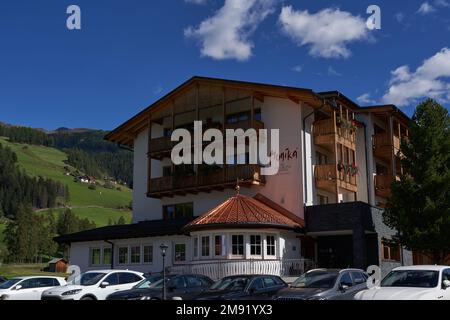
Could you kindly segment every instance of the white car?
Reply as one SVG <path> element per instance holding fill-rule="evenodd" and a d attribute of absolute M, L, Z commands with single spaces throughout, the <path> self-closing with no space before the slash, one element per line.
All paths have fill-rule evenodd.
<path fill-rule="evenodd" d="M 450 300 L 450 266 L 410 266 L 406 267 L 401 267 L 393 269 L 381 282 L 380 286 L 374 287 L 370 289 L 359 292 L 355 297 L 356 300 Z"/>
<path fill-rule="evenodd" d="M 83 273 L 67 284 L 66 286 L 54 288 L 47 290 L 42 294 L 42 300 L 104 300 L 110 294 L 119 291 L 131 289 L 136 284 L 145 278 L 143 273 L 126 270 L 97 270 Z"/>
<path fill-rule="evenodd" d="M 19 277 L 13 278 L 1 284 L 0 285 L 0 300 L 41 300 L 41 294 L 46 290 L 50 288 L 66 285 L 65 279 L 61 277 L 43 276 L 35 276 L 33 277 Z"/>

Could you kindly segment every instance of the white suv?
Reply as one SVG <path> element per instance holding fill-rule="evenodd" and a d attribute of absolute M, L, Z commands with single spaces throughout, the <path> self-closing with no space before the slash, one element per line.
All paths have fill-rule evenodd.
<path fill-rule="evenodd" d="M 359 292 L 355 297 L 356 300 L 450 300 L 450 266 L 425 266 L 411 266 L 395 268 L 382 280 L 380 286 Z"/>
<path fill-rule="evenodd" d="M 103 300 L 110 294 L 119 291 L 130 289 L 136 284 L 145 278 L 142 273 L 128 270 L 97 270 L 95 271 L 88 271 L 78 276 L 72 281 L 65 286 L 51 289 L 44 291 L 41 300 Z"/>
<path fill-rule="evenodd" d="M 61 277 L 43 276 L 35 276 L 33 277 L 16 277 L 9 280 L 1 284 L 0 285 L 0 300 L 41 300 L 41 294 L 46 290 L 54 287 L 66 285 L 65 279 Z"/>

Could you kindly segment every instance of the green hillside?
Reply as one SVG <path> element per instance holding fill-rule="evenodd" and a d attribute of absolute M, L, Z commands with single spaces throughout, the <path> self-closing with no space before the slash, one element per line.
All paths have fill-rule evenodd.
<path fill-rule="evenodd" d="M 83 218 L 87 218 L 95 222 L 97 226 L 102 226 L 107 224 L 109 220 L 117 221 L 120 216 L 123 216 L 127 222 L 131 221 L 131 211 L 122 209 L 128 207 L 132 198 L 131 189 L 120 185 L 121 190 L 105 188 L 101 186 L 97 186 L 95 190 L 88 189 L 88 184 L 74 181 L 74 177 L 66 175 L 66 166 L 72 171 L 77 170 L 64 163 L 68 156 L 62 151 L 52 148 L 43 146 L 13 143 L 9 142 L 6 138 L 0 138 L 0 143 L 12 149 L 17 155 L 19 166 L 23 168 L 28 175 L 35 176 L 40 176 L 62 182 L 68 186 L 70 195 L 69 205 L 74 213 Z M 55 214 L 61 210 L 54 209 Z M 103 184 L 103 180 L 98 182 Z"/>

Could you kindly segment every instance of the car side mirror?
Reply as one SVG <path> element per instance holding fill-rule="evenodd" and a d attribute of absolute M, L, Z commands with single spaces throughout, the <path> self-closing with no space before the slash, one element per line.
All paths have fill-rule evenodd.
<path fill-rule="evenodd" d="M 21 290 L 22 288 L 22 284 L 21 286 L 20 284 L 16 286 L 15 289 L 16 290 Z"/>
<path fill-rule="evenodd" d="M 450 286 L 450 280 L 444 280 L 443 283 L 443 289 L 448 289 Z"/>
<path fill-rule="evenodd" d="M 345 284 L 341 284 L 340 286 L 340 290 L 343 292 L 347 291 L 349 288 L 349 286 Z"/>
<path fill-rule="evenodd" d="M 102 282 L 100 285 L 101 288 L 105 288 L 109 286 L 110 284 L 107 282 Z"/>

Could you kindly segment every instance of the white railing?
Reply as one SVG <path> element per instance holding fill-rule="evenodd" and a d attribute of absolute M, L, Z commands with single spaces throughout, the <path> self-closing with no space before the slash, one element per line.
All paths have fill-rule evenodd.
<path fill-rule="evenodd" d="M 216 280 L 227 276 L 249 274 L 267 274 L 285 277 L 291 277 L 298 276 L 315 267 L 315 263 L 311 260 L 307 259 L 286 259 L 282 260 L 227 260 L 205 261 L 192 261 L 191 263 L 180 265 L 175 265 L 169 268 L 168 272 L 180 274 L 201 274 Z"/>

